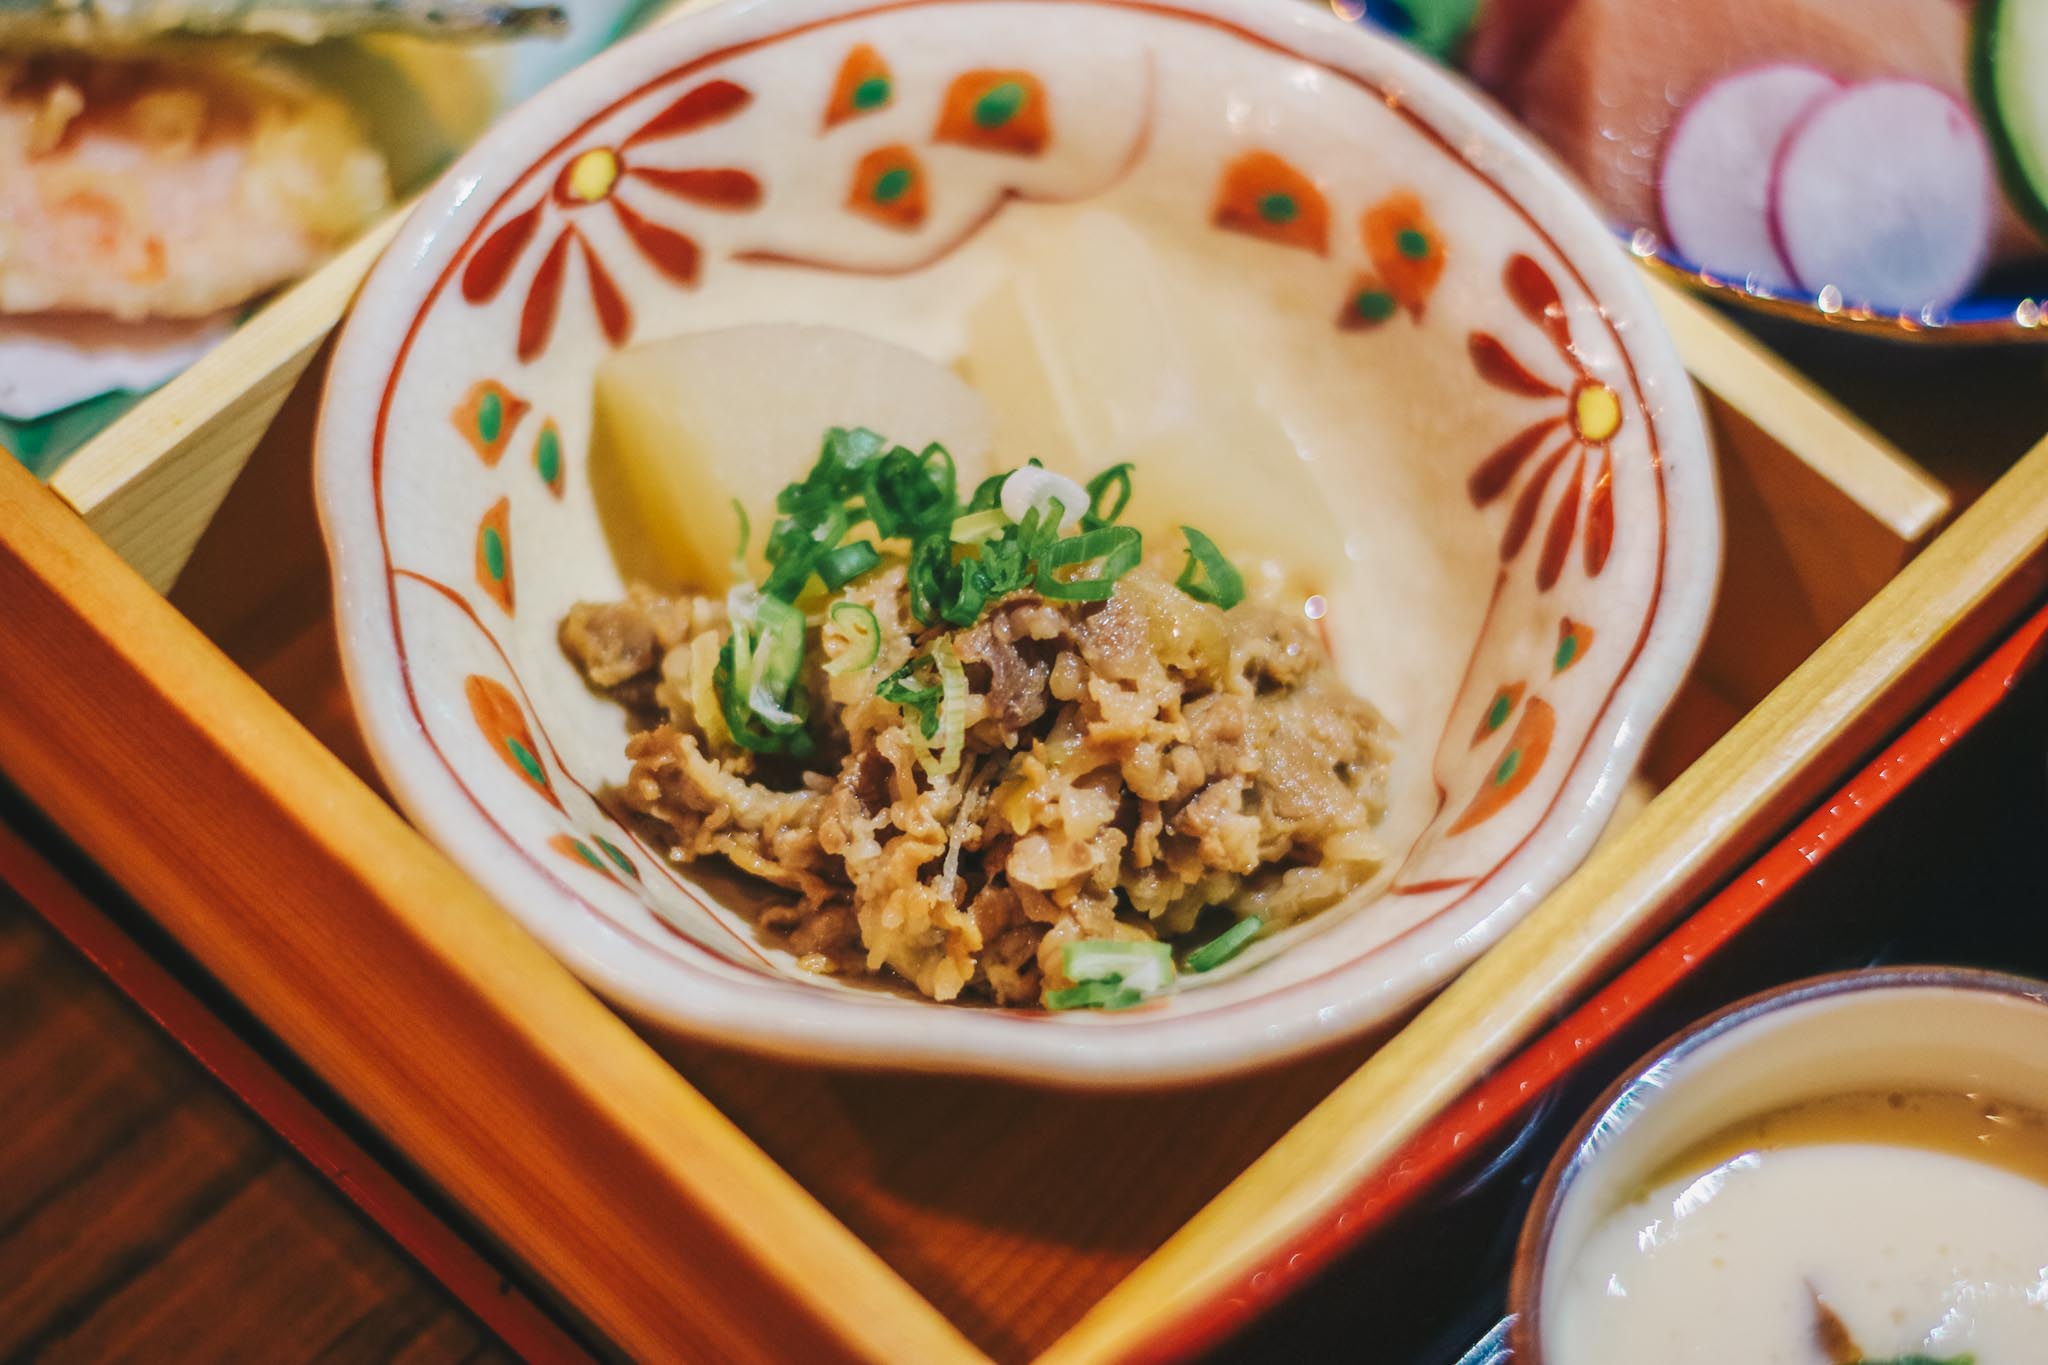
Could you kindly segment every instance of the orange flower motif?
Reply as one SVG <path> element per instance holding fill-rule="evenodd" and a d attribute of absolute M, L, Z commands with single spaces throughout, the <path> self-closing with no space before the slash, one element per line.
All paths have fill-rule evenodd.
<path fill-rule="evenodd" d="M 514 586 L 509 525 L 509 498 L 501 497 L 489 510 L 479 525 L 475 553 L 475 574 L 479 587 L 509 615 L 514 611 Z"/>
<path fill-rule="evenodd" d="M 1329 212 L 1326 198 L 1311 178 L 1283 158 L 1263 149 L 1243 153 L 1225 167 L 1211 216 L 1216 226 L 1322 254 L 1327 250 Z"/>
<path fill-rule="evenodd" d="M 923 164 L 911 148 L 900 144 L 880 147 L 866 154 L 857 165 L 847 201 L 849 210 L 893 227 L 909 230 L 921 224 L 927 212 L 927 193 Z"/>
<path fill-rule="evenodd" d="M 840 68 L 824 116 L 824 127 L 828 129 L 844 121 L 885 108 L 892 100 L 894 91 L 892 70 L 874 47 L 860 43 L 849 51 Z"/>
<path fill-rule="evenodd" d="M 752 100 L 746 88 L 721 78 L 689 90 L 617 145 L 588 148 L 565 164 L 546 195 L 496 228 L 475 250 L 461 273 L 461 293 L 469 303 L 482 306 L 496 298 L 529 245 L 536 239 L 551 207 L 563 220 L 530 281 L 520 316 L 517 351 L 522 362 L 538 358 L 551 339 L 572 249 L 580 255 L 598 322 L 612 345 L 622 344 L 631 333 L 632 317 L 629 303 L 574 218 L 577 213 L 603 203 L 642 255 L 664 275 L 680 285 L 694 284 L 700 267 L 700 248 L 688 235 L 648 217 L 621 192 L 628 183 L 704 207 L 726 210 L 748 210 L 758 205 L 763 191 L 753 175 L 737 168 L 668 168 L 643 164 L 636 153 L 648 143 L 679 137 L 733 117 Z"/>
<path fill-rule="evenodd" d="M 465 679 L 464 691 L 474 719 L 485 740 L 511 772 L 535 792 L 560 810 L 560 806 L 520 704 L 503 684 L 480 675 L 470 675 Z"/>
<path fill-rule="evenodd" d="M 1561 298 L 1549 274 L 1529 256 L 1517 254 L 1506 265 L 1503 285 L 1521 313 L 1540 326 L 1571 373 L 1567 388 L 1530 370 L 1490 333 L 1475 330 L 1468 336 L 1468 352 L 1482 380 L 1508 393 L 1559 403 L 1559 409 L 1514 433 L 1479 464 L 1468 477 L 1468 493 L 1477 507 L 1488 506 L 1511 489 L 1525 464 L 1545 450 L 1516 498 L 1499 548 L 1503 563 L 1514 559 L 1531 538 L 1547 489 L 1569 459 L 1571 472 L 1542 539 L 1535 572 L 1538 588 L 1547 592 L 1558 581 L 1580 528 L 1583 502 L 1583 559 L 1588 576 L 1599 576 L 1611 552 L 1614 532 L 1612 439 L 1625 422 L 1620 396 L 1590 373 L 1576 353 Z M 1597 455 L 1599 464 L 1588 492 L 1586 478 L 1590 459 Z"/>
<path fill-rule="evenodd" d="M 1428 299 L 1443 274 L 1446 261 L 1441 235 L 1416 194 L 1403 190 L 1389 196 L 1363 214 L 1360 232 L 1377 277 L 1372 281 L 1415 320 L 1420 320 Z M 1354 304 L 1361 297 L 1361 287 L 1353 288 Z"/>
<path fill-rule="evenodd" d="M 1555 713 L 1550 704 L 1539 698 L 1529 699 L 1522 719 L 1467 809 L 1447 831 L 1447 837 L 1459 835 L 1479 825 L 1503 809 L 1532 782 L 1546 760 L 1555 732 Z"/>
<path fill-rule="evenodd" d="M 1036 157 L 1042 151 L 1050 136 L 1045 92 L 1039 78 L 1024 70 L 972 70 L 957 77 L 947 91 L 934 134 L 934 140 L 984 150 Z"/>

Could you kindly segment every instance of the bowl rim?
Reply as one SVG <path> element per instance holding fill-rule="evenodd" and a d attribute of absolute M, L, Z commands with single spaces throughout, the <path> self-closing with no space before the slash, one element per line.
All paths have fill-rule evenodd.
<path fill-rule="evenodd" d="M 2048 982 L 1997 970 L 1956 966 L 1906 964 L 1852 969 L 1802 979 L 1748 995 L 1679 1030 L 1640 1057 L 1588 1107 L 1559 1146 L 1535 1192 L 1516 1245 L 1509 1281 L 1509 1343 L 1513 1359 L 1526 1365 L 1544 1365 L 1541 1306 L 1551 1242 L 1565 1199 L 1579 1178 L 1596 1161 L 1603 1144 L 1630 1127 L 1655 1104 L 1648 1097 L 1662 1090 L 1650 1077 L 1680 1066 L 1707 1045 L 1788 1010 L 1846 996 L 1876 991 L 1946 991 L 2001 995 L 2048 1008 Z"/>
<path fill-rule="evenodd" d="M 727 0 L 636 36 L 570 73 L 503 119 L 424 194 L 366 281 L 337 342 L 315 433 L 315 481 L 322 531 L 332 563 L 344 675 L 371 754 L 407 816 L 573 970 L 644 1019 L 733 1045 L 835 1064 L 1006 1076 L 1064 1086 L 1140 1086 L 1212 1079 L 1327 1046 L 1382 1024 L 1447 979 L 1444 958 L 1456 953 L 1460 969 L 1578 866 L 1610 817 L 1656 718 L 1674 697 L 1703 639 L 1721 564 L 1720 498 L 1704 421 L 1687 375 L 1638 275 L 1595 214 L 1544 154 L 1454 77 L 1401 45 L 1306 6 L 1266 7 L 1249 0 Z M 1024 4 L 1106 8 L 1196 21 L 1367 85 L 1428 91 L 1429 133 L 1479 144 L 1524 183 L 1502 200 L 1542 214 L 1539 229 L 1586 283 L 1646 397 L 1652 395 L 1667 522 L 1657 585 L 1634 657 L 1617 677 L 1553 801 L 1509 857 L 1443 910 L 1483 895 L 1489 909 L 1444 952 L 1388 963 L 1379 950 L 1229 1008 L 1146 1020 L 1142 1010 L 1067 1027 L 1018 1026 L 990 1011 L 954 1010 L 955 1026 L 933 1030 L 928 1009 L 842 1010 L 847 1001 L 797 982 L 729 979 L 692 969 L 688 999 L 677 1001 L 670 965 L 657 973 L 611 932 L 559 925 L 553 890 L 504 870 L 505 841 L 478 800 L 450 781 L 420 739 L 425 729 L 395 650 L 384 554 L 366 522 L 379 521 L 376 493 L 358 488 L 376 405 L 345 400 L 382 390 L 429 289 L 418 268 L 446 234 L 484 221 L 474 202 L 507 191 L 535 160 L 528 147 L 554 145 L 566 110 L 606 108 L 626 74 L 661 61 L 671 68 L 774 35 L 891 10 L 968 5 Z M 1503 879 L 1525 852 L 1535 855 L 1513 883 Z M 789 1008 L 794 988 L 811 1006 Z"/>

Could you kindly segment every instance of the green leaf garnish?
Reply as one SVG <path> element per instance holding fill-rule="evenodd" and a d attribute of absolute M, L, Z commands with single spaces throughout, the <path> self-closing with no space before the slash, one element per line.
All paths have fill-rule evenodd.
<path fill-rule="evenodd" d="M 1093 1008 L 1113 1011 L 1132 1007 L 1143 1002 L 1146 997 L 1140 992 L 1115 981 L 1100 980 L 1084 982 L 1072 987 L 1051 991 L 1044 996 L 1044 1003 L 1049 1009 L 1058 1010 Z"/>
<path fill-rule="evenodd" d="M 1188 559 L 1175 585 L 1199 601 L 1216 605 L 1225 610 L 1233 608 L 1243 600 L 1245 593 L 1242 577 L 1206 534 L 1190 526 L 1181 526 L 1188 545 Z"/>
<path fill-rule="evenodd" d="M 1133 493 L 1132 475 L 1133 465 L 1127 461 L 1108 467 L 1084 485 L 1092 501 L 1086 517 L 1091 526 L 1114 523 L 1127 506 Z M 1114 491 L 1116 500 L 1105 509 L 1104 502 L 1105 495 Z"/>
<path fill-rule="evenodd" d="M 1061 955 L 1065 976 L 1078 983 L 1097 981 L 1116 983 L 1145 995 L 1160 994 L 1173 988 L 1176 978 L 1170 945 L 1154 940 L 1085 940 L 1066 944 Z"/>
<path fill-rule="evenodd" d="M 880 643 L 880 627 L 875 612 L 865 604 L 848 600 L 842 600 L 833 604 L 828 613 L 828 620 L 848 637 L 850 643 L 846 650 L 823 666 L 826 673 L 833 675 L 872 667 L 879 655 Z"/>
<path fill-rule="evenodd" d="M 1125 526 L 1103 526 L 1057 542 L 1039 557 L 1036 578 L 1037 591 L 1049 599 L 1065 601 L 1105 600 L 1112 595 L 1117 579 L 1137 565 L 1143 553 L 1140 532 Z M 1060 577 L 1060 569 L 1079 569 L 1073 577 Z"/>
<path fill-rule="evenodd" d="M 1190 953 L 1184 962 L 1185 969 L 1191 973 L 1203 973 L 1214 969 L 1238 954 L 1264 928 L 1264 922 L 1259 916 L 1249 916 L 1238 921 L 1206 944 Z"/>
<path fill-rule="evenodd" d="M 930 656 L 921 654 L 911 658 L 881 681 L 876 688 L 877 696 L 916 714 L 919 720 L 919 730 L 927 740 L 937 734 L 943 689 L 937 680 L 925 685 L 914 681 L 915 675 L 929 668 L 936 675 L 936 663 Z"/>
<path fill-rule="evenodd" d="M 871 541 L 861 540 L 841 545 L 819 557 L 814 570 L 827 589 L 836 591 L 880 564 L 882 555 Z"/>

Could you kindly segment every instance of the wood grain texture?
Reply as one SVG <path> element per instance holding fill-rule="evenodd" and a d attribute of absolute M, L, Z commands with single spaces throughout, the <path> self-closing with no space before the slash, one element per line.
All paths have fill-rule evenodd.
<path fill-rule="evenodd" d="M 323 1361 L 406 1361 L 421 1365 L 509 1361 L 510 1357 L 418 1269 L 382 1239 L 10 896 L 0 888 L 0 1113 L 10 1117 L 0 1128 L 0 1358 L 51 1361 L 263 1359 L 285 1365 Z"/>
<path fill-rule="evenodd" d="M 1890 529 L 1898 540 L 1918 543 L 1949 511 L 1948 490 L 1853 413 L 1795 371 L 1753 335 L 1699 299 L 1645 269 L 1641 276 L 1689 371 L 1706 390 L 1729 409 L 1744 416 L 1775 449 L 1795 452 L 1807 470 Z"/>
<path fill-rule="evenodd" d="M 960 1335 L 781 1171 L 95 537 L 56 497 L 8 461 L 0 478 L 0 767 L 291 1048 L 510 1248 L 625 1349 L 648 1358 L 691 1352 L 731 1360 L 803 1357 L 941 1361 L 975 1357 Z"/>
<path fill-rule="evenodd" d="M 1161 1323 L 1233 1285 L 1237 1269 L 1352 1185 L 1570 999 L 1667 921 L 1673 909 L 1721 875 L 1766 832 L 1814 798 L 1859 751 L 1895 725 L 1928 684 L 1982 645 L 2016 602 L 2037 594 L 2048 580 L 2041 557 L 2048 532 L 2048 442 L 2042 443 L 1616 837 L 1136 1271 L 1044 1356 L 1047 1363 L 1137 1359 Z"/>

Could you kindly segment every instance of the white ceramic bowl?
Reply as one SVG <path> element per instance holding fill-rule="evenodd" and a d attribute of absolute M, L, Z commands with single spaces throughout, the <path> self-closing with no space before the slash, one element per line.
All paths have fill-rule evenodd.
<path fill-rule="evenodd" d="M 1071 1084 L 1134 1084 L 1217 1075 L 1337 1041 L 1386 1020 L 1465 966 L 1570 871 L 1589 849 L 1701 639 L 1718 573 L 1719 510 L 1709 450 L 1690 385 L 1625 255 L 1550 165 L 1453 80 L 1417 57 L 1302 5 L 1239 0 L 921 0 L 862 8 L 838 0 L 734 0 L 622 44 L 513 113 L 429 193 L 371 277 L 339 343 L 318 433 L 318 486 L 350 687 L 375 758 L 411 818 L 577 972 L 645 1020 L 810 1060 L 1008 1074 Z M 605 815 L 593 794 L 626 774 L 621 714 L 585 689 L 555 643 L 555 625 L 571 602 L 621 593 L 585 466 L 594 367 L 615 346 L 680 332 L 773 320 L 850 324 L 951 359 L 971 303 L 1004 277 L 1016 245 L 1082 208 L 1117 213 L 1204 279 L 1315 470 L 1365 591 L 1333 600 L 1329 623 L 1354 682 L 1401 728 L 1385 875 L 1351 902 L 1269 941 L 1172 998 L 1114 1016 L 941 1007 L 877 984 L 811 978 L 747 920 L 744 889 L 670 866 Z M 869 196 L 877 151 L 912 167 L 927 196 L 916 213 Z M 1386 213 L 1423 232 L 1441 276 L 1391 255 Z M 976 98 L 1004 82 L 1030 93 L 1014 118 L 975 118 Z M 856 102 L 844 94 L 880 69 L 886 82 Z"/>
<path fill-rule="evenodd" d="M 1633 1199 L 1699 1143 L 1743 1121 L 1811 1101 L 1861 1092 L 1979 1092 L 2013 1104 L 2048 1110 L 2048 983 L 2002 974 L 1957 968 L 1908 966 L 1845 972 L 1791 984 L 1736 1002 L 1662 1045 L 1596 1102 L 1561 1147 L 1536 1195 L 1519 1243 L 1511 1285 L 1513 1360 L 1531 1365 L 1566 1365 L 1560 1351 L 1549 1349 L 1545 1324 L 1555 1320 L 1575 1262 L 1600 1222 Z"/>

